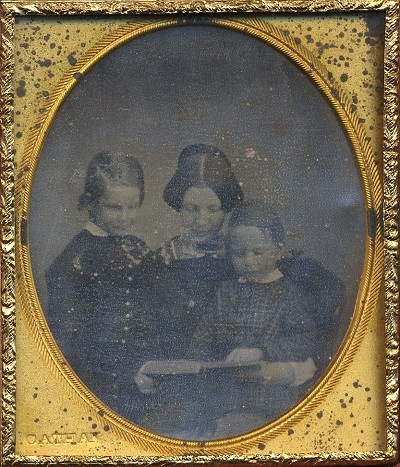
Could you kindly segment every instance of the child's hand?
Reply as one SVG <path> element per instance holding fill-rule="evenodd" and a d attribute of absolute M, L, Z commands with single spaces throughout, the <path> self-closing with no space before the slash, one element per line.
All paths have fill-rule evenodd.
<path fill-rule="evenodd" d="M 144 368 L 146 364 L 144 364 L 139 370 L 136 375 L 134 379 L 134 380 L 138 387 L 140 391 L 144 394 L 154 394 L 158 392 L 158 388 L 154 379 L 150 377 L 143 372 L 143 368 Z"/>
<path fill-rule="evenodd" d="M 266 385 L 266 386 L 280 384 L 291 384 L 294 379 L 294 372 L 291 363 L 281 362 L 275 362 L 271 363 L 263 363 L 260 370 L 261 384 Z"/>
<path fill-rule="evenodd" d="M 313 377 L 317 369 L 312 358 L 308 358 L 306 361 L 294 362 L 276 362 L 272 363 L 266 362 L 260 362 L 260 369 L 253 371 L 248 371 L 245 376 L 243 373 L 242 379 L 248 381 L 256 382 L 266 386 L 273 385 L 278 385 L 299 386 L 309 380 Z"/>
<path fill-rule="evenodd" d="M 284 362 L 260 362 L 258 370 L 250 370 L 243 374 L 241 378 L 242 380 L 261 384 L 265 386 L 285 384 L 287 385 L 291 385 L 295 378 L 293 368 L 290 363 Z"/>
<path fill-rule="evenodd" d="M 263 353 L 261 349 L 255 348 L 240 348 L 240 347 L 231 351 L 228 355 L 226 359 L 227 362 L 257 362 L 263 358 Z"/>
<path fill-rule="evenodd" d="M 306 361 L 298 362 L 291 362 L 294 372 L 294 379 L 293 386 L 300 386 L 313 377 L 317 369 L 312 358 L 310 356 Z"/>

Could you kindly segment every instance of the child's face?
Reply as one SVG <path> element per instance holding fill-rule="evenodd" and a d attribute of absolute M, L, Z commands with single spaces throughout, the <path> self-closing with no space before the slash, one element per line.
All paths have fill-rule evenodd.
<path fill-rule="evenodd" d="M 274 243 L 268 231 L 262 232 L 259 228 L 252 226 L 239 226 L 230 231 L 230 236 L 231 258 L 235 269 L 238 274 L 250 281 L 256 282 L 264 278 L 270 273 L 276 269 L 276 263 L 281 255 L 281 251 Z"/>
<path fill-rule="evenodd" d="M 209 239 L 217 234 L 221 228 L 225 218 L 225 214 L 222 209 L 220 199 L 212 189 L 208 187 L 190 187 L 185 193 L 183 197 L 182 206 L 180 210 L 180 215 L 183 226 L 189 230 L 193 237 L 200 241 Z"/>
<path fill-rule="evenodd" d="M 140 206 L 140 188 L 132 186 L 109 186 L 105 191 L 92 211 L 96 224 L 110 235 L 132 235 L 134 225 Z"/>

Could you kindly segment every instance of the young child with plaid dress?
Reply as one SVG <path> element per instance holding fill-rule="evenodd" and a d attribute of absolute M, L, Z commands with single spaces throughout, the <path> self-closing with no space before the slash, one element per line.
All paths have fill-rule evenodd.
<path fill-rule="evenodd" d="M 238 275 L 237 279 L 227 281 L 221 286 L 218 296 L 218 311 L 213 310 L 203 319 L 194 336 L 190 355 L 197 360 L 210 361 L 225 361 L 233 363 L 232 368 L 214 372 L 205 372 L 199 393 L 203 407 L 201 424 L 209 424 L 209 431 L 204 438 L 215 439 L 233 436 L 261 427 L 294 406 L 305 392 L 301 386 L 312 378 L 316 369 L 313 358 L 316 336 L 315 323 L 307 311 L 308 303 L 297 287 L 277 269 L 276 264 L 281 257 L 284 243 L 284 233 L 280 219 L 274 211 L 263 202 L 245 203 L 234 210 L 229 223 L 228 245 L 232 262 Z"/>

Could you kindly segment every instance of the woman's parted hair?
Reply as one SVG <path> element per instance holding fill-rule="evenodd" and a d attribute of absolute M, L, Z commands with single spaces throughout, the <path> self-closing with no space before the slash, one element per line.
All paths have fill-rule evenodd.
<path fill-rule="evenodd" d="M 259 228 L 263 232 L 268 231 L 274 243 L 278 248 L 283 249 L 285 242 L 285 235 L 283 225 L 281 219 L 275 210 L 267 203 L 259 201 L 250 201 L 244 203 L 233 211 L 228 224 L 230 230 L 240 226 L 250 226 Z M 228 248 L 229 246 L 229 236 L 228 234 Z"/>
<path fill-rule="evenodd" d="M 181 153 L 178 160 L 178 168 L 164 190 L 163 197 L 164 201 L 177 212 L 181 209 L 184 195 L 190 187 L 209 187 L 214 191 L 220 200 L 223 211 L 229 212 L 237 206 L 243 201 L 244 195 L 241 187 L 232 170 L 231 164 L 223 152 L 217 148 L 209 145 L 200 144 L 186 146 Z"/>
<path fill-rule="evenodd" d="M 140 190 L 140 204 L 142 204 L 144 197 L 144 179 L 143 170 L 141 165 L 136 158 L 131 155 L 123 153 L 102 152 L 95 155 L 91 160 L 88 166 L 86 173 L 84 191 L 80 197 L 78 206 L 80 210 L 97 204 L 100 198 L 104 193 L 107 187 L 112 186 L 127 186 L 138 187 Z"/>

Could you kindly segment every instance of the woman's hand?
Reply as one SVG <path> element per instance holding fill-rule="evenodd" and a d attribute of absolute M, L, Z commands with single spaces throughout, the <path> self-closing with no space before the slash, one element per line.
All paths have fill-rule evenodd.
<path fill-rule="evenodd" d="M 257 362 L 263 358 L 263 353 L 261 349 L 255 348 L 240 348 L 240 347 L 231 351 L 228 355 L 226 359 L 227 362 Z"/>

